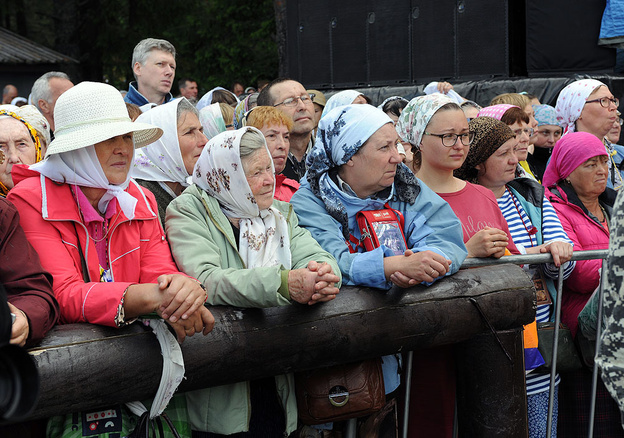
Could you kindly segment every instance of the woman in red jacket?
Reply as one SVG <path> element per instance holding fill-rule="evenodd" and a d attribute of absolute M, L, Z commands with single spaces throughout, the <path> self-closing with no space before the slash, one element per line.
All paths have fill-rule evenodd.
<path fill-rule="evenodd" d="M 174 328 L 180 341 L 198 332 L 209 333 L 214 323 L 213 317 L 203 305 L 207 296 L 205 290 L 197 281 L 178 272 L 172 258 L 157 214 L 158 210 L 153 195 L 130 179 L 128 174 L 136 147 L 142 147 L 155 141 L 163 131 L 151 125 L 130 122 L 124 102 L 117 90 L 106 84 L 83 82 L 64 93 L 55 104 L 56 137 L 49 147 L 45 161 L 28 168 L 17 166 L 12 170 L 16 184 L 9 197 L 20 213 L 26 236 L 40 256 L 43 267 L 53 275 L 53 289 L 61 310 L 61 323 L 84 322 L 112 326 L 122 326 L 130 323 L 140 315 L 156 312 Z"/>

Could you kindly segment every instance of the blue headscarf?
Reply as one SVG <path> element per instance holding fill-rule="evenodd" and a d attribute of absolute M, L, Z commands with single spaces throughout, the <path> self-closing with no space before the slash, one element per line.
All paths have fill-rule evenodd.
<path fill-rule="evenodd" d="M 314 195 L 323 200 L 329 214 L 342 224 L 343 233 L 348 238 L 349 232 L 347 211 L 340 201 L 330 183 L 329 171 L 337 168 L 348 162 L 351 158 L 375 132 L 387 123 L 392 123 L 391 119 L 379 109 L 369 105 L 356 105 L 342 106 L 331 110 L 319 123 L 315 145 L 308 155 L 307 160 L 308 169 L 305 177 Z M 399 200 L 413 204 L 420 190 L 416 177 L 403 163 L 398 163 L 393 189 Z"/>
<path fill-rule="evenodd" d="M 549 125 L 559 126 L 559 122 L 558 122 L 555 108 L 549 105 L 542 104 L 540 105 L 532 105 L 534 112 L 534 116 L 537 122 L 538 122 L 538 126 Z"/>

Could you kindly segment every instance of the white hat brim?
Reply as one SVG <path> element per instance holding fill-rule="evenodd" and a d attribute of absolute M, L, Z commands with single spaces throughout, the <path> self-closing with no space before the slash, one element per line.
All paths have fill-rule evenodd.
<path fill-rule="evenodd" d="M 65 130 L 51 142 L 47 149 L 46 156 L 80 149 L 110 139 L 114 137 L 132 132 L 133 134 L 134 148 L 140 148 L 152 143 L 159 139 L 163 133 L 162 129 L 149 124 L 143 123 L 131 122 L 129 118 L 128 121 L 99 121 L 76 127 Z"/>

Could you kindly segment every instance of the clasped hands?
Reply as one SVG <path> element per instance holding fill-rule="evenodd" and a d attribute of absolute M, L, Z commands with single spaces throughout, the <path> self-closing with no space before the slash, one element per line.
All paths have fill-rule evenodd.
<path fill-rule="evenodd" d="M 204 306 L 207 296 L 206 292 L 195 279 L 178 274 L 159 275 L 157 284 L 161 297 L 161 302 L 156 311 L 174 330 L 180 343 L 187 337 L 201 332 L 205 336 L 213 329 L 215 322 L 214 318 L 210 311 Z"/>
<path fill-rule="evenodd" d="M 432 251 L 424 251 L 415 253 L 411 250 L 406 250 L 404 255 L 386 257 L 384 260 L 384 268 L 391 282 L 399 287 L 406 288 L 424 282 L 432 283 L 436 278 L 444 276 L 448 273 L 452 262 L 444 257 Z"/>
<path fill-rule="evenodd" d="M 331 265 L 325 262 L 319 263 L 315 261 L 310 261 L 306 268 L 290 270 L 288 274 L 288 284 L 290 296 L 292 300 L 302 304 L 312 305 L 321 302 L 333 300 L 339 292 L 339 288 L 335 285 L 341 280 L 338 276 L 334 274 Z"/>

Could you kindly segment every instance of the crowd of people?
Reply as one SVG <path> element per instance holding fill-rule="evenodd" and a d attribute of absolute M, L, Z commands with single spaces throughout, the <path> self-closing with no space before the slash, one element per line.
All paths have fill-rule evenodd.
<path fill-rule="evenodd" d="M 583 328 L 576 320 L 599 285 L 601 260 L 571 261 L 573 251 L 608 248 L 615 197 L 622 185 L 624 148 L 617 144 L 622 123 L 617 100 L 606 85 L 594 79 L 576 80 L 562 90 L 554 108 L 527 94 L 503 93 L 483 107 L 458 95 L 447 82 L 431 83 L 422 95 L 409 100 L 397 95 L 376 103 L 359 91 L 345 90 L 328 97 L 290 78 L 276 78 L 257 90 L 234 83 L 231 91 L 218 86 L 199 98 L 197 82 L 186 78 L 179 81 L 180 98 L 170 93 L 175 79 L 176 50 L 168 41 L 148 38 L 136 45 L 132 60 L 133 81 L 124 93 L 105 83 L 84 82 L 74 85 L 66 74 L 51 71 L 36 81 L 26 102 L 16 101 L 18 91 L 5 86 L 0 114 L 0 208 L 3 226 L 0 244 L 4 257 L 0 277 L 15 316 L 11 344 L 35 346 L 55 324 L 88 323 L 120 328 L 148 316 L 163 319 L 181 344 L 187 336 L 208 335 L 215 323 L 209 306 L 220 305 L 259 308 L 299 304 L 314 305 L 334 300 L 343 285 L 360 285 L 385 290 L 431 284 L 458 271 L 466 257 L 501 258 L 511 254 L 552 254 L 553 263 L 523 266 L 539 285 L 536 319 L 524 332 L 535 333 L 537 324 L 554 321 L 555 283 L 563 266 L 562 320 L 576 337 Z M 293 374 L 197 390 L 173 397 L 191 437 L 341 437 L 340 424 L 304 425 L 298 420 Z M 455 371 L 451 345 L 415 353 L 410 395 L 409 437 L 453 437 Z M 587 435 L 591 370 L 583 369 L 556 375 L 552 436 L 571 437 Z M 529 437 L 546 436 L 550 378 L 538 349 L 525 347 Z M 599 381 L 595 436 L 624 436 L 618 404 Z M 403 397 L 405 364 L 398 352 L 382 357 L 384 387 L 388 400 Z M 51 420 L 46 435 L 57 438 L 77 416 Z M 388 220 L 378 223 L 365 212 L 382 212 Z"/>

